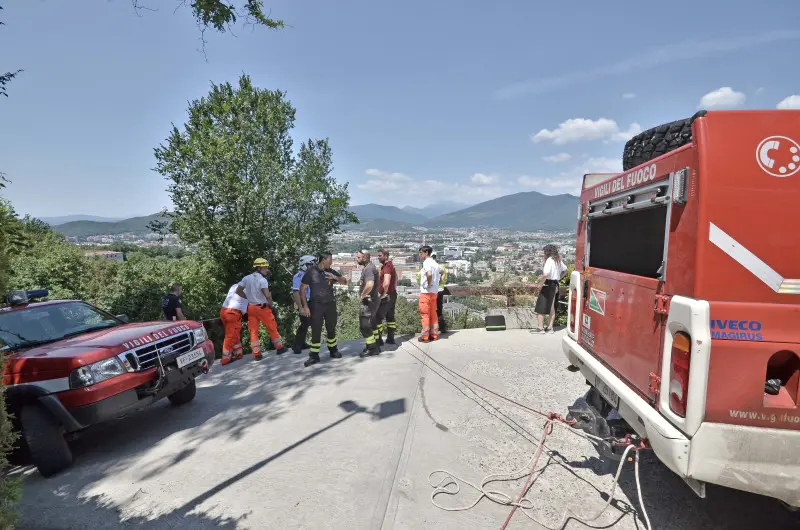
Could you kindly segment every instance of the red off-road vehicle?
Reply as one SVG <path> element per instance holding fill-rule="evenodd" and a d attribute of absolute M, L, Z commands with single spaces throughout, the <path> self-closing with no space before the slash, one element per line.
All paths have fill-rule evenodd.
<path fill-rule="evenodd" d="M 128 323 L 125 316 L 114 316 L 83 301 L 69 300 L 33 302 L 35 298 L 47 297 L 47 291 L 17 291 L 7 296 L 7 305 L 0 307 L 0 348 L 6 359 L 3 375 L 7 407 L 20 434 L 19 452 L 30 459 L 44 477 L 50 476 L 70 466 L 73 459 L 68 440 L 91 425 L 140 409 L 164 397 L 176 406 L 193 400 L 196 391 L 195 377 L 206 372 L 214 361 L 214 348 L 201 323 L 193 321 Z"/>

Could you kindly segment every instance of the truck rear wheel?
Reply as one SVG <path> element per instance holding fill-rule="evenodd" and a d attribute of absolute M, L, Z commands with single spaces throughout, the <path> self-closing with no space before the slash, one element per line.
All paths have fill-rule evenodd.
<path fill-rule="evenodd" d="M 29 452 L 31 460 L 43 477 L 49 477 L 71 466 L 73 460 L 73 456 L 67 442 L 64 437 L 63 428 L 53 415 L 42 407 L 29 405 L 21 408 L 20 413 L 20 421 L 23 436 Z"/>
<path fill-rule="evenodd" d="M 186 385 L 176 392 L 168 396 L 168 398 L 171 404 L 176 406 L 185 404 L 193 400 L 196 394 L 196 384 L 193 378 L 190 383 Z"/>
<path fill-rule="evenodd" d="M 692 124 L 695 118 L 703 114 L 698 112 L 694 117 L 675 121 L 646 130 L 630 139 L 625 145 L 623 153 L 623 170 L 625 171 L 656 158 L 692 142 Z"/>

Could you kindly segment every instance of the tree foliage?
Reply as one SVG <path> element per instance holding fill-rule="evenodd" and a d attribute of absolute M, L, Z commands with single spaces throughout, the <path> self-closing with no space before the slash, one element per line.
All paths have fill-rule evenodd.
<path fill-rule="evenodd" d="M 294 125 L 295 111 L 283 92 L 255 88 L 248 76 L 242 75 L 236 88 L 229 83 L 213 84 L 208 96 L 191 102 L 188 110 L 189 118 L 181 130 L 175 126 L 164 144 L 155 149 L 156 170 L 167 179 L 174 210 L 165 214 L 171 218 L 170 230 L 185 243 L 196 246 L 213 261 L 221 281 L 229 285 L 242 273 L 250 271 L 254 257 L 265 257 L 272 265 L 273 283 L 276 301 L 290 306 L 290 281 L 299 256 L 324 250 L 330 244 L 330 236 L 354 218 L 348 211 L 349 195 L 346 184 L 338 184 L 332 176 L 332 154 L 327 140 L 309 140 L 301 145 L 296 157 L 290 132 Z"/>
<path fill-rule="evenodd" d="M 234 3 L 221 0 L 180 0 L 177 8 L 189 7 L 192 14 L 199 27 L 204 30 L 210 28 L 223 33 L 231 26 L 237 23 L 240 18 L 244 19 L 247 24 L 260 25 L 273 29 L 284 28 L 284 21 L 272 18 L 264 10 L 263 0 L 246 0 L 243 6 L 239 7 Z M 156 10 L 142 0 L 132 0 L 132 4 L 137 13 L 143 10 Z"/>
<path fill-rule="evenodd" d="M 23 71 L 19 69 L 14 71 L 10 71 L 0 74 L 0 95 L 8 97 L 6 86 L 9 83 L 20 73 Z M 5 25 L 5 23 L 0 20 L 0 26 Z M 4 8 L 0 5 L 0 11 Z"/>
<path fill-rule="evenodd" d="M 22 242 L 22 227 L 10 203 L 0 195 L 0 293 L 5 293 L 10 281 L 12 255 L 20 250 Z M 15 520 L 14 506 L 20 495 L 19 482 L 4 473 L 0 476 L 0 528 L 11 528 Z M 5 405 L 5 393 L 0 386 L 0 469 L 5 469 L 8 463 L 8 457 L 17 438 L 13 430 L 11 420 L 7 413 Z M 5 187 L 5 177 L 0 173 L 0 191 Z M 4 367 L 4 358 L 0 350 L 0 370 Z"/>

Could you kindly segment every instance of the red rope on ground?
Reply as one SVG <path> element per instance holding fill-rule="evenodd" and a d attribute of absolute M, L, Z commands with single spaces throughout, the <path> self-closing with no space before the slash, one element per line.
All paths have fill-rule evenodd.
<path fill-rule="evenodd" d="M 518 497 L 505 521 L 499 530 L 506 530 L 522 499 L 525 495 L 529 487 L 534 473 L 537 467 L 547 438 L 553 431 L 553 424 L 554 418 L 551 418 L 546 422 L 540 442 L 539 447 L 529 474 L 525 484 L 520 492 Z M 550 416 L 558 416 L 551 412 Z"/>

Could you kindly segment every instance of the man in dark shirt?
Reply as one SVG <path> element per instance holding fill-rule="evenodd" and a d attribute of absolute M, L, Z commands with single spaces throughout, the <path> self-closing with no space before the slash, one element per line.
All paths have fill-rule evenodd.
<path fill-rule="evenodd" d="M 363 267 L 360 282 L 360 330 L 365 340 L 365 349 L 361 352 L 361 357 L 376 355 L 381 352 L 377 342 L 379 335 L 377 327 L 377 315 L 380 303 L 378 270 L 371 260 L 370 251 L 362 250 L 357 253 L 357 263 Z"/>
<path fill-rule="evenodd" d="M 169 321 L 182 320 L 186 320 L 183 310 L 182 299 L 181 300 L 182 290 L 181 285 L 176 283 L 171 286 L 170 293 L 162 297 L 162 307 L 164 319 Z"/>
<path fill-rule="evenodd" d="M 382 264 L 380 272 L 379 284 L 380 304 L 377 317 L 378 344 L 380 347 L 383 343 L 382 336 L 384 329 L 384 320 L 386 321 L 385 328 L 387 332 L 387 338 L 386 342 L 389 344 L 395 344 L 394 336 L 396 331 L 395 310 L 397 295 L 397 274 L 392 262 L 389 258 L 389 252 L 385 249 L 380 249 L 378 253 L 379 262 Z"/>
<path fill-rule="evenodd" d="M 309 357 L 303 365 L 307 367 L 320 362 L 319 354 L 321 349 L 321 337 L 323 321 L 326 329 L 328 351 L 331 358 L 342 358 L 338 350 L 336 336 L 337 313 L 336 304 L 334 296 L 333 283 L 347 285 L 347 280 L 340 274 L 330 268 L 332 264 L 332 256 L 330 252 L 324 252 L 317 256 L 317 264 L 306 271 L 301 282 L 299 300 L 302 305 L 301 316 L 310 317 L 311 321 L 311 344 Z M 309 287 L 311 291 L 310 302 L 306 294 Z"/>

